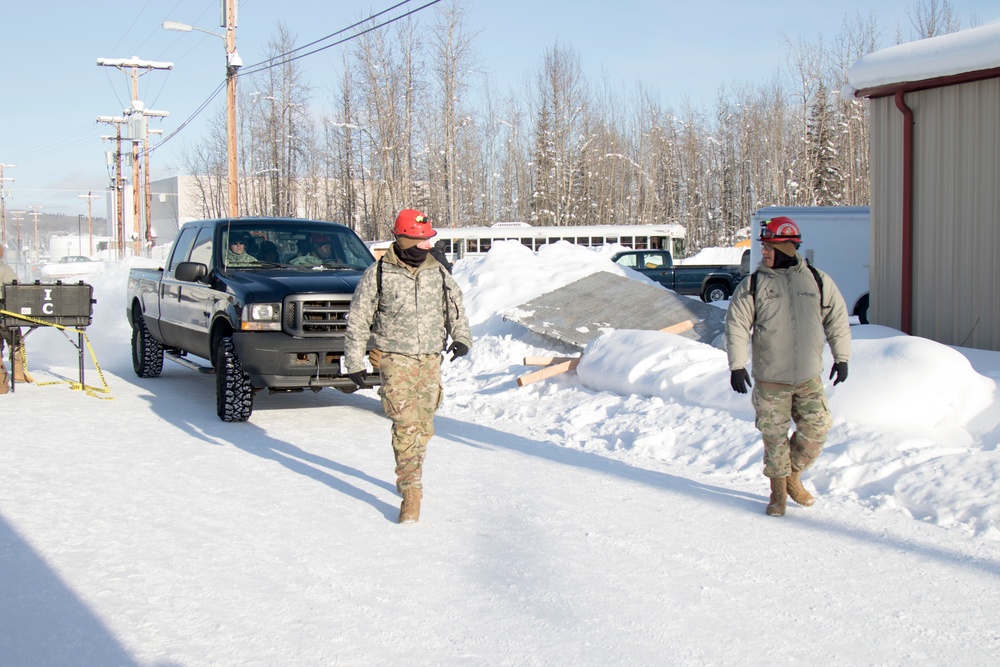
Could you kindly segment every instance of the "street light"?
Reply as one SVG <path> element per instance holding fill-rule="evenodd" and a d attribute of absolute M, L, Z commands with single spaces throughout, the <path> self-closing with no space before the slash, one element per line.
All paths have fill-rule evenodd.
<path fill-rule="evenodd" d="M 237 71 L 242 65 L 242 61 L 236 52 L 235 41 L 236 13 L 236 0 L 224 0 L 226 34 L 220 34 L 173 21 L 164 21 L 162 27 L 167 30 L 184 32 L 197 31 L 224 39 L 227 57 L 226 75 L 227 85 L 227 147 L 229 191 L 229 212 L 231 217 L 239 216 L 236 130 L 236 83 Z"/>

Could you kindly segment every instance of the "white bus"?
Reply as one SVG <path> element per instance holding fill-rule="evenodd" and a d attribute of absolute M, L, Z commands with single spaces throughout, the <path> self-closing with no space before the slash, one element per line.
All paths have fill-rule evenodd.
<path fill-rule="evenodd" d="M 685 228 L 678 224 L 648 225 L 541 226 L 536 227 L 524 222 L 499 222 L 489 227 L 436 228 L 435 242 L 445 241 L 444 250 L 450 260 L 455 261 L 464 257 L 475 257 L 485 255 L 496 241 L 515 240 L 535 252 L 543 245 L 562 240 L 587 247 L 595 247 L 610 244 L 620 244 L 637 250 L 642 249 L 668 250 L 675 259 L 684 257 Z M 369 244 L 377 257 L 387 248 L 390 242 Z"/>

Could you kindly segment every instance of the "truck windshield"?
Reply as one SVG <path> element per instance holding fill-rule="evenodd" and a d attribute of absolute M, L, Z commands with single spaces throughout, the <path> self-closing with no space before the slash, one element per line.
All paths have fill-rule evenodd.
<path fill-rule="evenodd" d="M 279 267 L 306 270 L 339 269 L 362 270 L 374 262 L 374 257 L 357 235 L 347 228 L 336 226 L 297 224 L 293 221 L 260 221 L 256 223 L 240 221 L 222 229 L 222 258 L 225 266 L 243 269 L 265 269 Z"/>

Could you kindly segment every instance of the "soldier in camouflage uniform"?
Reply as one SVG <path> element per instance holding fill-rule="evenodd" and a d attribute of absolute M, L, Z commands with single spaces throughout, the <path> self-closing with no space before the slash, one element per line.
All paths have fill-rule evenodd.
<path fill-rule="evenodd" d="M 743 281 L 733 295 L 726 317 L 726 343 L 733 391 L 745 394 L 752 383 L 746 369 L 748 345 L 752 347 L 754 385 L 752 395 L 757 427 L 761 432 L 764 444 L 764 475 L 770 479 L 771 494 L 766 514 L 781 517 L 785 512 L 787 495 L 802 506 L 812 506 L 814 499 L 801 483 L 801 473 L 818 458 L 833 423 L 821 377 L 823 348 L 828 342 L 835 360 L 830 375 L 835 385 L 846 380 L 850 355 L 849 317 L 843 297 L 830 277 L 809 265 L 797 251 L 801 241 L 800 231 L 792 219 L 782 216 L 761 222 L 762 262 L 755 273 Z M 789 439 L 789 428 L 794 421 L 795 431 Z"/>
<path fill-rule="evenodd" d="M 250 240 L 250 235 L 246 233 L 234 232 L 229 240 L 229 244 L 226 252 L 225 263 L 226 266 L 239 266 L 244 265 L 259 264 L 258 260 L 250 254 L 246 250 Z"/>
<path fill-rule="evenodd" d="M 459 286 L 452 277 L 430 254 L 430 239 L 436 234 L 426 216 L 415 210 L 407 209 L 399 212 L 393 230 L 396 239 L 382 259 L 369 267 L 362 277 L 352 299 L 345 344 L 345 364 L 348 375 L 359 388 L 364 388 L 364 355 L 369 338 L 373 335 L 382 382 L 380 392 L 384 412 L 392 421 L 392 443 L 396 464 L 397 488 L 403 497 L 398 523 L 418 521 L 422 491 L 422 468 L 428 442 L 434 433 L 433 417 L 442 400 L 440 365 L 442 350 L 452 354 L 451 360 L 468 353 L 472 340 Z"/>

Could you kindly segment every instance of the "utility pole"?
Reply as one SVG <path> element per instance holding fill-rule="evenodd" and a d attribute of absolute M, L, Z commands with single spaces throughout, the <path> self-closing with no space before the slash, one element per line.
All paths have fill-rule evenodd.
<path fill-rule="evenodd" d="M 120 260 L 124 258 L 124 188 L 122 180 L 122 138 L 121 125 L 126 122 L 125 117 L 98 116 L 97 121 L 116 125 L 116 135 L 112 137 L 104 136 L 105 139 L 113 139 L 117 142 L 114 157 L 114 175 L 113 184 L 115 192 L 115 259 Z"/>
<path fill-rule="evenodd" d="M 36 205 L 28 206 L 31 210 L 30 214 L 33 218 L 34 222 L 34 256 L 33 258 L 36 264 L 39 259 L 40 249 L 38 231 L 38 218 L 40 214 L 40 211 L 43 207 Z"/>
<path fill-rule="evenodd" d="M 8 167 L 13 168 L 17 165 L 0 163 L 0 238 L 0 243 L 4 249 L 7 245 L 6 225 L 5 206 L 5 201 L 7 194 L 4 184 L 5 181 L 13 181 L 13 178 L 5 178 L 3 175 L 3 168 Z"/>
<path fill-rule="evenodd" d="M 22 247 L 20 234 L 24 211 L 20 210 L 14 210 L 12 213 L 12 219 L 14 220 L 16 227 L 16 233 L 17 257 L 16 262 L 21 270 L 17 272 L 19 276 L 23 275 L 22 258 Z"/>
<path fill-rule="evenodd" d="M 224 40 L 226 55 L 227 110 L 227 150 L 229 215 L 234 218 L 239 216 L 238 193 L 238 175 L 236 119 L 236 83 L 238 70 L 242 65 L 242 61 L 236 50 L 235 39 L 235 30 L 237 26 L 237 0 L 220 0 L 221 18 L 220 25 L 226 29 L 225 35 L 216 33 L 173 21 L 165 21 L 162 25 L 163 29 L 185 32 L 193 30 L 216 36 Z"/>
<path fill-rule="evenodd" d="M 98 195 L 93 195 L 90 190 L 86 195 L 77 195 L 79 197 L 87 200 L 87 207 L 88 211 L 87 215 L 88 219 L 89 255 L 94 255 L 92 226 L 92 200 L 101 197 Z"/>
<path fill-rule="evenodd" d="M 145 115 L 167 115 L 166 112 L 145 111 L 143 103 L 138 98 L 138 84 L 139 70 L 144 69 L 147 73 L 155 69 L 172 70 L 173 63 L 140 60 L 136 55 L 129 59 L 97 58 L 98 66 L 111 66 L 119 69 L 130 68 L 132 84 L 132 107 L 124 112 L 130 116 L 130 134 L 128 138 L 132 144 L 133 176 L 133 254 L 140 254 L 142 244 L 141 225 L 140 168 L 139 145 L 145 141 L 146 126 Z"/>
<path fill-rule="evenodd" d="M 145 239 L 147 246 L 151 249 L 154 237 L 152 231 L 152 204 L 151 187 L 150 164 L 150 149 L 148 137 L 149 134 L 162 134 L 162 129 L 155 130 L 147 128 L 144 146 L 145 163 L 144 167 L 145 175 L 145 201 L 146 223 L 146 234 Z"/>
<path fill-rule="evenodd" d="M 224 6 L 223 24 L 226 29 L 225 45 L 227 57 L 226 73 L 227 77 L 227 147 L 229 190 L 229 201 L 230 216 L 235 217 L 239 216 L 238 197 L 238 186 L 236 120 L 236 94 L 237 72 L 242 63 L 236 51 L 235 38 L 235 32 L 237 20 L 237 0 L 223 0 Z"/>

